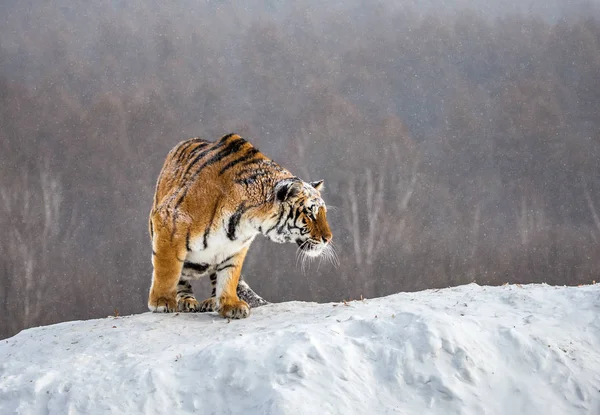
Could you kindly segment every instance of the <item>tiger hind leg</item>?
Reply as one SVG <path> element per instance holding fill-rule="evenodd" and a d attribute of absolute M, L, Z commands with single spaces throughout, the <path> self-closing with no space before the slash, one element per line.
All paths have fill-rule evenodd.
<path fill-rule="evenodd" d="M 269 304 L 269 303 L 251 289 L 251 287 L 244 281 L 241 275 L 238 283 L 237 290 L 237 294 L 240 299 L 246 301 L 251 308 L 254 308 Z"/>
<path fill-rule="evenodd" d="M 154 312 L 173 312 L 177 310 L 177 286 L 181 276 L 183 261 L 179 258 L 184 257 L 186 250 L 185 239 L 175 231 L 177 225 L 165 219 L 165 215 L 161 212 L 153 212 L 151 218 L 150 223 L 151 229 L 155 229 L 152 236 L 152 262 L 153 266 L 152 283 L 150 289 L 148 300 L 148 308 Z"/>
<path fill-rule="evenodd" d="M 200 305 L 194 296 L 191 284 L 188 280 L 180 279 L 177 286 L 177 307 L 179 312 L 196 312 L 200 311 Z"/>

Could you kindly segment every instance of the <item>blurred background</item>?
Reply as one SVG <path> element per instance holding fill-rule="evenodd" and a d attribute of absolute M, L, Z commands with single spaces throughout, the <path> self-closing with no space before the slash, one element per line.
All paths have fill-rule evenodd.
<path fill-rule="evenodd" d="M 0 8 L 0 339 L 24 328 L 67 320 L 145 312 L 151 276 L 151 251 L 146 227 L 156 179 L 169 148 L 193 135 L 213 140 L 229 132 L 239 132 L 270 157 L 305 180 L 324 179 L 335 245 L 341 262 L 338 268 L 317 261 L 304 274 L 296 263 L 296 245 L 277 245 L 258 237 L 247 258 L 243 272 L 253 288 L 270 301 L 334 301 L 470 283 L 489 284 L 541 282 L 552 284 L 588 284 L 600 278 L 600 10 L 597 2 L 547 0 L 531 1 L 301 1 L 250 0 L 246 1 L 28 1 L 3 0 Z M 210 294 L 200 286 L 199 299 Z"/>

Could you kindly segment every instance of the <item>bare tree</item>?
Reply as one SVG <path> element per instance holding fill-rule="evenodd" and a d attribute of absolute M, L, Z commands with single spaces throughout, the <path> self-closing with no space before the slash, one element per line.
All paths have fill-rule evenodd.
<path fill-rule="evenodd" d="M 396 219 L 396 224 L 394 234 L 395 241 L 399 243 L 402 239 L 406 223 L 406 218 L 409 204 L 413 196 L 418 180 L 419 175 L 418 171 L 420 162 L 420 158 L 413 152 L 407 155 L 400 148 L 396 141 L 391 145 L 392 166 L 388 171 L 391 176 L 392 186 L 392 191 L 396 196 L 396 208 L 393 215 Z"/>
<path fill-rule="evenodd" d="M 533 194 L 522 194 L 520 200 L 520 209 L 515 210 L 515 214 L 517 223 L 517 230 L 519 234 L 522 246 L 529 243 L 538 231 L 543 230 L 546 224 L 546 220 L 543 208 L 543 204 L 540 196 Z"/>
<path fill-rule="evenodd" d="M 581 176 L 583 190 L 584 188 L 584 193 L 589 210 L 592 217 L 598 233 L 600 234 L 600 217 L 599 217 L 594 203 L 587 187 L 587 182 L 584 175 Z M 594 231 L 591 234 L 594 240 L 596 242 L 598 238 Z"/>
<path fill-rule="evenodd" d="M 46 162 L 36 178 L 26 170 L 10 183 L 4 183 L 0 188 L 0 198 L 1 206 L 0 225 L 6 232 L 5 237 L 0 240 L 0 254 L 3 260 L 5 279 L 3 289 L 6 300 L 4 305 L 11 317 L 6 323 L 11 331 L 20 327 L 28 327 L 42 320 L 47 311 L 45 307 L 49 304 L 47 296 L 56 282 L 52 273 L 52 263 L 55 255 L 65 254 L 74 237 L 75 224 L 73 220 L 65 230 L 61 221 L 62 191 L 59 179 L 51 173 Z M 49 300 L 55 301 L 56 297 Z"/>
<path fill-rule="evenodd" d="M 358 266 L 362 265 L 363 259 L 363 255 L 361 245 L 361 235 L 359 209 L 359 205 L 356 182 L 357 182 L 357 178 L 351 173 L 348 178 L 348 188 L 346 198 L 344 198 L 344 209 L 346 213 L 343 217 L 346 230 L 351 236 L 354 257 L 354 261 Z"/>
<path fill-rule="evenodd" d="M 346 229 L 352 238 L 355 264 L 359 266 L 365 264 L 371 266 L 374 262 L 380 244 L 385 240 L 382 219 L 385 213 L 384 208 L 384 190 L 385 178 L 383 168 L 375 179 L 371 169 L 365 168 L 362 180 L 351 173 L 347 180 L 348 189 L 344 204 L 345 211 L 348 212 L 344 217 Z M 364 195 L 363 200 L 359 200 L 360 193 Z"/>
<path fill-rule="evenodd" d="M 311 179 L 310 177 L 308 157 L 307 153 L 310 145 L 311 137 L 311 133 L 307 131 L 303 128 L 300 134 L 299 134 L 294 137 L 294 141 L 298 163 L 298 168 L 301 174 L 301 177 L 305 180 Z"/>

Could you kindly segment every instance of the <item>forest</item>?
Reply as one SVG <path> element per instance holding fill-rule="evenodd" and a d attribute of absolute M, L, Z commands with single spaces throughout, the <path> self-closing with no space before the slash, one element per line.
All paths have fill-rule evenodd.
<path fill-rule="evenodd" d="M 261 237 L 252 245 L 242 272 L 252 287 L 268 301 L 338 301 L 471 283 L 495 285 L 506 283 L 588 284 L 600 279 L 600 10 L 597 3 L 573 2 L 569 9 L 531 2 L 531 7 L 488 10 L 476 2 L 460 2 L 452 8 L 432 2 L 349 1 L 323 8 L 320 2 L 227 1 L 177 2 L 142 1 L 82 2 L 7 1 L 0 5 L 0 227 L 0 339 L 12 335 L 24 328 L 63 321 L 145 312 L 152 267 L 147 221 L 157 177 L 168 151 L 181 140 L 197 136 L 213 140 L 233 131 L 243 135 L 270 157 L 306 181 L 325 179 L 324 195 L 340 266 L 316 261 L 304 271 L 296 264 L 296 245 L 276 245 Z M 204 281 L 197 288 L 209 295 Z"/>

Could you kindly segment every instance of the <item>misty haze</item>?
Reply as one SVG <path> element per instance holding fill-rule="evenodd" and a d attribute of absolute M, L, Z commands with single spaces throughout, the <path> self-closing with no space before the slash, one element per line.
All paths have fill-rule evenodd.
<path fill-rule="evenodd" d="M 278 245 L 259 237 L 249 251 L 242 273 L 255 291 L 270 302 L 294 300 L 323 302 L 376 297 L 407 291 L 454 286 L 474 281 L 483 285 L 538 282 L 559 285 L 589 284 L 600 279 L 600 14 L 597 2 L 557 1 L 510 2 L 458 1 L 450 7 L 443 0 L 394 2 L 349 0 L 344 2 L 200 1 L 22 2 L 12 0 L 0 4 L 0 320 L 0 339 L 26 328 L 69 320 L 146 312 L 152 269 L 148 221 L 156 180 L 168 152 L 178 141 L 198 136 L 211 141 L 234 131 L 254 143 L 263 153 L 306 181 L 324 180 L 329 219 L 340 267 L 316 260 L 304 272 L 296 263 L 296 245 Z M 211 292 L 205 281 L 195 287 L 202 299 Z"/>

